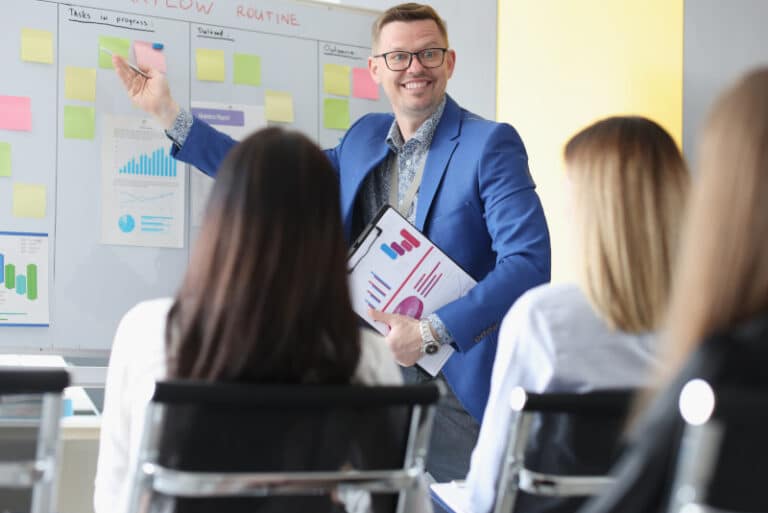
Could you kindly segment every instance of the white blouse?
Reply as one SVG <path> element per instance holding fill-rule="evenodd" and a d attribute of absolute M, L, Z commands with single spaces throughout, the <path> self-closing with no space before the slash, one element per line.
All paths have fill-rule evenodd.
<path fill-rule="evenodd" d="M 166 318 L 173 301 L 170 297 L 140 303 L 125 314 L 119 325 L 114 338 L 107 376 L 94 495 L 94 513 L 125 513 L 143 428 L 146 407 L 152 397 L 155 381 L 165 378 L 165 334 Z M 361 355 L 355 375 L 355 382 L 370 385 L 402 385 L 402 376 L 389 348 L 380 336 L 367 330 L 361 330 Z"/>
<path fill-rule="evenodd" d="M 520 297 L 504 318 L 500 331 L 491 382 L 491 389 L 477 444 L 473 452 L 466 485 L 472 513 L 485 513 L 492 510 L 511 419 L 509 400 L 511 389 L 519 386 L 530 392 L 585 392 L 602 389 L 640 387 L 647 383 L 656 362 L 654 334 L 631 334 L 609 328 L 596 313 L 578 286 L 574 284 L 545 284 L 530 290 Z"/>

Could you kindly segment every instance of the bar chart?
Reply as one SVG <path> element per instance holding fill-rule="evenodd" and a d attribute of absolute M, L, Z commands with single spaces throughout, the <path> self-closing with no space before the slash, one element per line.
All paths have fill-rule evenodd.
<path fill-rule="evenodd" d="M 0 232 L 0 326 L 49 326 L 48 296 L 48 237 L 46 233 Z"/>
<path fill-rule="evenodd" d="M 162 129 L 154 122 L 146 118 L 129 116 L 105 115 L 102 148 L 102 243 L 110 244 L 156 247 L 182 247 L 184 243 L 185 217 L 185 166 L 179 163 L 170 155 L 169 142 Z"/>
<path fill-rule="evenodd" d="M 154 151 L 150 154 L 142 154 L 130 159 L 127 163 L 118 169 L 118 175 L 161 177 L 175 178 L 177 175 L 177 161 L 170 156 L 165 148 L 161 148 Z"/>
<path fill-rule="evenodd" d="M 0 252 L 0 269 L 4 270 L 0 276 L 0 286 L 5 286 L 6 289 L 13 290 L 19 295 L 26 296 L 28 300 L 35 301 L 38 297 L 37 274 L 37 265 L 33 264 L 26 265 L 26 274 L 18 274 L 16 270 L 16 265 L 9 263 L 5 263 L 5 255 Z"/>

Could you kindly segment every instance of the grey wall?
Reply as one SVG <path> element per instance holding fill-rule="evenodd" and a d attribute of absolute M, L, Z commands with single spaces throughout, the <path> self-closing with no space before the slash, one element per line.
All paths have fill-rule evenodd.
<path fill-rule="evenodd" d="M 740 75 L 757 66 L 768 64 L 768 0 L 686 0 L 684 15 L 683 142 L 685 155 L 694 166 L 695 144 L 700 128 L 713 102 L 719 93 Z"/>

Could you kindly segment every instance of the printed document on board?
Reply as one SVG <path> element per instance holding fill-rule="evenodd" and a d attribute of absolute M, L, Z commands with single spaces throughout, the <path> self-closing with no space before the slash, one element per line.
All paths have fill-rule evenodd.
<path fill-rule="evenodd" d="M 465 295 L 476 283 L 471 277 L 394 209 L 387 205 L 377 216 L 352 247 L 348 261 L 348 269 L 353 308 L 361 317 L 382 334 L 386 334 L 388 327 L 382 323 L 373 321 L 367 313 L 370 308 L 390 313 L 400 314 L 419 319 L 427 316 L 442 306 Z M 425 355 L 416 363 L 433 376 L 437 374 L 455 350 L 445 343 L 434 355 Z"/>

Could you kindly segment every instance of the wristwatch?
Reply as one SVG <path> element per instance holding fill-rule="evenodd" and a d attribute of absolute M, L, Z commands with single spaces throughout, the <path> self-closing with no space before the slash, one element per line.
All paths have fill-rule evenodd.
<path fill-rule="evenodd" d="M 419 321 L 419 327 L 422 341 L 421 352 L 428 355 L 434 354 L 440 349 L 440 343 L 435 338 L 432 333 L 430 323 L 426 318 Z"/>

